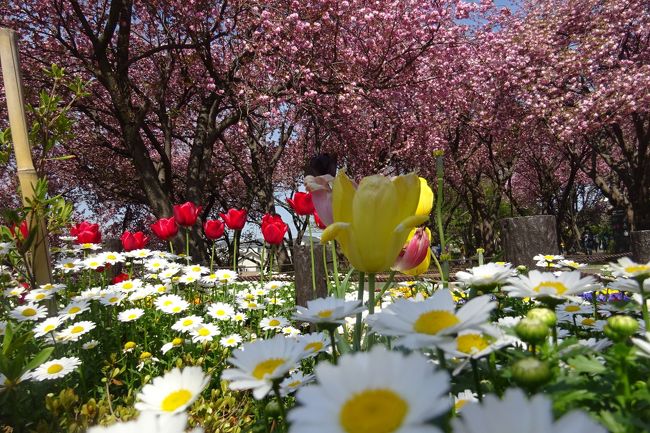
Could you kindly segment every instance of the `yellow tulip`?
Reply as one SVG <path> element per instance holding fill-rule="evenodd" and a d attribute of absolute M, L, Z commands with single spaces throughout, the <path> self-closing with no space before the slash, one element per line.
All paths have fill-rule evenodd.
<path fill-rule="evenodd" d="M 428 185 L 427 180 L 421 177 L 419 178 L 420 184 L 420 193 L 419 200 L 416 212 L 416 215 L 429 215 L 431 211 L 433 206 L 434 198 L 432 190 Z"/>
<path fill-rule="evenodd" d="M 400 252 L 412 228 L 422 224 L 428 219 L 428 215 L 416 215 L 420 198 L 420 179 L 414 174 L 400 176 L 390 179 L 384 176 L 376 175 L 365 177 L 356 189 L 351 180 L 341 170 L 333 182 L 332 204 L 334 223 L 328 226 L 321 236 L 321 243 L 334 239 L 338 240 L 342 250 L 352 265 L 359 271 L 373 273 L 387 270 L 392 266 Z"/>

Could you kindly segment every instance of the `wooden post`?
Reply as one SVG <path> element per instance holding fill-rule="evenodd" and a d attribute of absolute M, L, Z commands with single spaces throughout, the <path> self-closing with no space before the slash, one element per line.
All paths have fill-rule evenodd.
<path fill-rule="evenodd" d="M 325 277 L 325 272 L 321 246 L 319 243 L 314 245 L 315 275 L 316 273 L 316 289 L 315 293 L 312 286 L 310 249 L 309 245 L 294 245 L 293 250 L 293 261 L 295 273 L 295 287 L 296 305 L 306 306 L 307 301 L 321 297 L 327 297 L 327 283 Z"/>
<path fill-rule="evenodd" d="M 536 263 L 532 257 L 538 254 L 559 254 L 559 250 L 556 230 L 555 217 L 551 215 L 538 215 L 534 216 L 522 217 L 502 219 L 500 223 L 501 229 L 501 237 L 505 260 L 512 263 L 512 266 L 525 265 L 531 269 L 535 269 Z"/>
<path fill-rule="evenodd" d="M 13 30 L 6 28 L 0 28 L 0 64 L 2 69 L 11 133 L 11 139 L 13 144 L 23 205 L 26 206 L 34 196 L 34 188 L 38 180 L 37 173 L 33 165 L 24 108 L 19 56 L 16 35 Z M 37 221 L 28 216 L 27 220 L 30 225 L 34 223 L 38 225 L 32 249 L 32 266 L 37 284 L 41 285 L 51 283 L 51 264 L 48 245 L 46 227 L 43 220 Z"/>

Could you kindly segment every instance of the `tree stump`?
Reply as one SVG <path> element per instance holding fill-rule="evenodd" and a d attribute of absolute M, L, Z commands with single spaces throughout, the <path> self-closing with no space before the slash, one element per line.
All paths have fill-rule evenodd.
<path fill-rule="evenodd" d="M 318 243 L 314 243 L 314 256 L 316 291 L 313 290 L 311 272 L 311 266 L 310 249 L 309 245 L 294 245 L 293 250 L 293 261 L 295 273 L 295 289 L 296 305 L 307 306 L 307 301 L 321 297 L 327 297 L 328 294 L 321 245 Z"/>
<path fill-rule="evenodd" d="M 645 263 L 650 262 L 650 230 L 644 230 L 640 231 L 634 231 L 630 232 L 630 239 L 632 255 L 633 260 L 639 263 Z"/>
<path fill-rule="evenodd" d="M 512 266 L 524 265 L 532 269 L 536 264 L 533 256 L 539 254 L 559 254 L 555 217 L 551 215 L 538 215 L 526 217 L 507 218 L 500 221 L 502 243 L 504 254 L 504 259 L 514 265 Z"/>

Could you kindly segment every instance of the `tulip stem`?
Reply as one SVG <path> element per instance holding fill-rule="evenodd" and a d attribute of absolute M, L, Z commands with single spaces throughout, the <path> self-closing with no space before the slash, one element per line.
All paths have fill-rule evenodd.
<path fill-rule="evenodd" d="M 172 241 L 170 239 L 169 241 L 169 245 L 170 251 L 172 255 L 174 254 L 174 250 Z"/>
<path fill-rule="evenodd" d="M 385 293 L 392 284 L 396 271 L 392 270 L 389 275 L 389 276 L 387 280 L 383 286 L 377 299 L 377 303 L 378 301 L 380 303 Z"/>
<path fill-rule="evenodd" d="M 436 202 L 436 221 L 438 228 L 441 250 L 441 257 L 443 253 L 447 256 L 446 251 L 446 246 L 442 216 L 442 205 L 444 197 L 443 189 L 444 173 L 443 157 L 439 155 L 436 159 L 437 189 L 435 198 Z M 441 269 L 441 279 L 444 287 L 447 287 L 448 275 L 448 260 L 443 260 L 444 264 L 443 267 L 444 273 Z"/>
<path fill-rule="evenodd" d="M 353 351 L 360 351 L 361 343 L 361 329 L 362 313 L 357 313 L 356 317 L 354 334 Z M 359 281 L 358 285 L 357 298 L 360 302 L 363 306 L 364 290 L 364 278 L 365 276 L 363 272 L 359 272 Z"/>
<path fill-rule="evenodd" d="M 335 240 L 328 242 L 331 244 L 332 256 L 333 267 L 334 279 L 335 288 L 337 296 L 338 298 L 339 296 L 339 283 L 338 264 L 336 248 L 336 242 Z"/>
<path fill-rule="evenodd" d="M 269 252 L 269 277 L 270 281 L 272 279 L 273 267 L 274 246 L 272 245 L 270 245 Z"/>
<path fill-rule="evenodd" d="M 306 218 L 306 223 L 308 227 L 309 238 L 310 252 L 311 275 L 312 283 L 312 288 L 314 295 L 316 292 L 316 288 L 315 267 L 314 250 L 313 246 L 313 242 L 312 229 L 309 219 L 309 214 Z"/>
<path fill-rule="evenodd" d="M 324 270 L 325 277 L 328 291 L 327 289 L 328 296 L 331 295 L 331 287 L 330 280 L 327 267 L 327 244 L 322 244 L 324 245 L 321 245 Z"/>
<path fill-rule="evenodd" d="M 376 273 L 368 273 L 368 289 L 369 293 L 368 308 L 368 312 L 369 316 L 374 314 L 375 304 L 375 281 Z M 374 335 L 368 333 L 368 349 L 372 348 L 374 341 Z"/>
<path fill-rule="evenodd" d="M 237 242 L 238 236 L 238 232 L 236 229 L 234 232 L 234 236 L 233 255 L 233 271 L 237 273 L 237 259 L 238 247 Z"/>
<path fill-rule="evenodd" d="M 190 251 L 189 244 L 189 233 L 190 229 L 188 227 L 185 232 L 186 236 L 185 235 L 186 239 L 186 262 L 188 266 L 190 263 L 190 256 L 189 249 Z"/>
<path fill-rule="evenodd" d="M 215 250 L 216 240 L 214 240 L 212 246 L 211 253 L 210 270 L 211 275 L 213 271 L 214 262 L 214 258 Z"/>
<path fill-rule="evenodd" d="M 260 254 L 260 279 L 262 284 L 264 283 L 265 263 L 265 256 L 266 246 L 264 242 L 263 241 L 262 248 Z"/>

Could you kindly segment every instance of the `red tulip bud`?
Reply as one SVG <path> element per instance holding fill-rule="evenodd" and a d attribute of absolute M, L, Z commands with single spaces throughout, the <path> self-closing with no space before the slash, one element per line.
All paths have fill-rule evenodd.
<path fill-rule="evenodd" d="M 178 226 L 173 216 L 169 218 L 162 218 L 158 220 L 150 226 L 155 235 L 164 241 L 167 241 L 174 237 L 178 232 Z"/>
<path fill-rule="evenodd" d="M 203 226 L 206 237 L 211 240 L 216 240 L 223 236 L 225 230 L 225 226 L 222 221 L 217 219 L 217 220 L 206 220 Z"/>
<path fill-rule="evenodd" d="M 279 215 L 265 214 L 262 219 L 261 230 L 265 241 L 272 245 L 280 245 L 288 229 L 288 225 L 283 221 Z"/>
<path fill-rule="evenodd" d="M 187 202 L 181 205 L 174 205 L 173 209 L 174 215 L 175 220 L 178 225 L 186 227 L 190 227 L 194 225 L 201 211 L 202 207 L 198 206 L 191 202 Z"/>
<path fill-rule="evenodd" d="M 220 213 L 221 217 L 227 226 L 229 228 L 233 230 L 242 230 L 246 222 L 247 215 L 247 211 L 244 209 L 239 210 L 232 208 L 225 213 Z"/>

